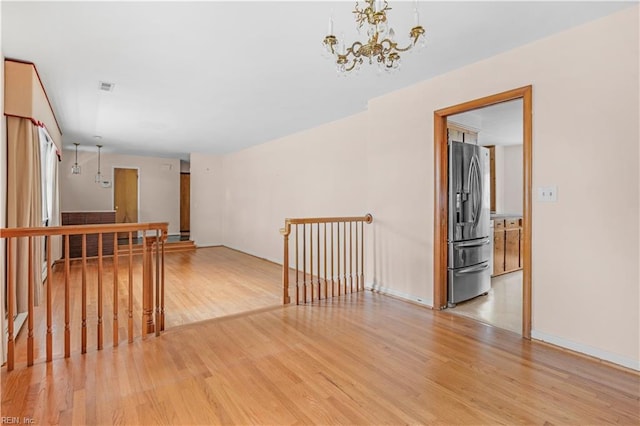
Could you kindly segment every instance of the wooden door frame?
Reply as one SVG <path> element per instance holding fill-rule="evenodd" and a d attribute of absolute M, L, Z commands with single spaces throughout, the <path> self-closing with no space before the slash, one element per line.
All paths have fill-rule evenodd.
<path fill-rule="evenodd" d="M 435 172 L 434 229 L 434 309 L 443 309 L 447 302 L 447 260 L 448 252 L 447 241 L 448 211 L 447 194 L 448 190 L 447 129 L 447 117 L 456 114 L 512 100 L 522 99 L 523 103 L 523 256 L 523 287 L 522 336 L 527 339 L 531 339 L 531 277 L 532 271 L 531 240 L 532 218 L 531 210 L 532 206 L 532 85 L 519 88 L 477 99 L 471 101 L 434 111 L 434 168 Z"/>
<path fill-rule="evenodd" d="M 140 172 L 140 167 L 134 166 L 117 166 L 113 165 L 112 168 L 112 181 L 111 200 L 111 204 L 112 210 L 115 210 L 115 169 L 133 169 L 137 170 L 137 217 L 137 223 L 141 223 L 140 216 Z"/>
<path fill-rule="evenodd" d="M 182 193 L 182 175 L 189 175 L 189 193 L 190 195 L 190 187 L 191 189 L 190 180 L 190 172 L 180 172 L 180 195 L 179 193 L 180 201 L 180 233 L 182 233 L 183 232 L 182 227 L 183 218 L 182 201 L 183 194 Z M 189 225 L 189 229 L 190 227 L 190 201 L 191 197 L 189 196 L 189 219 L 188 217 Z M 190 229 L 186 230 L 184 231 L 190 232 Z"/>

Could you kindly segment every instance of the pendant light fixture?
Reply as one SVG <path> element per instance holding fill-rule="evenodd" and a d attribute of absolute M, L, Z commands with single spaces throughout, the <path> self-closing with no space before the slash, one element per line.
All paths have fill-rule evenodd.
<path fill-rule="evenodd" d="M 77 175 L 81 174 L 81 168 L 78 163 L 77 157 L 78 147 L 79 143 L 74 143 L 75 147 L 75 162 L 71 169 L 72 174 Z"/>
<path fill-rule="evenodd" d="M 99 183 L 103 181 L 100 169 L 100 157 L 102 145 L 98 144 L 96 145 L 98 148 L 98 166 L 97 173 L 95 176 L 95 183 Z"/>

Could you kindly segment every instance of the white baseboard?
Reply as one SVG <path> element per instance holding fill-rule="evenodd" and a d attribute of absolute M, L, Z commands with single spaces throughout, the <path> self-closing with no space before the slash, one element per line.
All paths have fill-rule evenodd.
<path fill-rule="evenodd" d="M 196 248 L 219 247 L 224 245 L 223 244 L 217 243 L 198 243 L 194 241 Z"/>
<path fill-rule="evenodd" d="M 560 337 L 541 332 L 536 330 L 531 330 L 531 336 L 532 338 L 590 356 L 635 370 L 640 372 L 640 360 L 635 360 L 597 348 L 582 344 L 570 341 Z"/>
<path fill-rule="evenodd" d="M 418 297 L 414 295 L 408 294 L 395 290 L 378 285 L 370 283 L 365 283 L 365 289 L 383 294 L 392 296 L 412 302 L 431 308 L 433 308 L 433 301 L 425 298 Z"/>

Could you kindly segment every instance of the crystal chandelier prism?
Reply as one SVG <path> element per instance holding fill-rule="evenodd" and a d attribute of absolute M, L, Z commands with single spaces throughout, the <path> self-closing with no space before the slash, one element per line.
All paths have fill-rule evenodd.
<path fill-rule="evenodd" d="M 338 73 L 345 75 L 351 71 L 358 70 L 365 61 L 372 65 L 377 64 L 379 70 L 393 71 L 399 68 L 401 63 L 400 53 L 405 52 L 416 46 L 423 47 L 425 42 L 425 29 L 420 25 L 417 4 L 414 8 L 414 24 L 409 33 L 410 41 L 407 47 L 399 47 L 395 37 L 395 31 L 390 27 L 387 17 L 387 11 L 391 10 L 386 0 L 365 0 L 363 7 L 357 2 L 353 11 L 359 33 L 364 32 L 369 39 L 365 42 L 356 41 L 347 48 L 343 37 L 339 40 L 333 33 L 333 19 L 330 17 L 328 33 L 323 42 L 326 52 L 335 59 Z"/>

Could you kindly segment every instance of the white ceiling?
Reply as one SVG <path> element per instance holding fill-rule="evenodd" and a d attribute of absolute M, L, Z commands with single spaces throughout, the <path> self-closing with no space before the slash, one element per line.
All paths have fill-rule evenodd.
<path fill-rule="evenodd" d="M 478 131 L 478 145 L 515 145 L 523 143 L 523 101 L 519 99 L 453 115 L 448 117 L 448 120 Z"/>
<path fill-rule="evenodd" d="M 187 158 L 190 152 L 226 153 L 281 137 L 365 110 L 369 99 L 390 92 L 635 4 L 635 2 L 420 2 L 421 24 L 426 28 L 428 41 L 425 49 L 403 56 L 404 65 L 398 74 L 377 76 L 373 69 L 364 69 L 360 75 L 338 78 L 330 61 L 321 56 L 321 43 L 326 31 L 328 18 L 333 9 L 335 34 L 353 41 L 356 36 L 352 12 L 354 1 L 336 2 L 230 2 L 1 2 L 3 56 L 35 62 L 64 134 L 65 148 L 77 141 L 86 146 L 95 144 L 94 135 L 101 135 L 105 151 Z M 388 18 L 399 36 L 407 33 L 412 23 L 412 2 L 392 2 Z M 109 94 L 98 90 L 99 80 L 115 83 L 115 90 Z"/>

